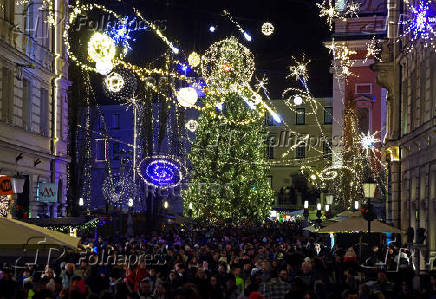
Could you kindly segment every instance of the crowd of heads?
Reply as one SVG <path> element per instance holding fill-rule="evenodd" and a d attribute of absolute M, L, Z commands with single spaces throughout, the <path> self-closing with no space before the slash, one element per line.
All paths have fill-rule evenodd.
<path fill-rule="evenodd" d="M 154 232 L 149 235 L 123 238 L 83 237 L 82 242 L 86 248 L 84 252 L 68 255 L 52 264 L 41 268 L 33 264 L 19 271 L 5 264 L 0 274 L 0 298 L 139 298 L 212 298 L 272 298 L 321 298 L 436 298 L 436 275 L 432 272 L 417 277 L 411 263 L 402 263 L 407 254 L 403 257 L 396 246 L 381 243 L 363 252 L 361 246 L 343 246 L 337 241 L 333 246 L 327 235 L 308 235 L 298 223 L 266 223 L 262 225 L 229 226 L 195 225 L 184 227 L 170 226 L 159 232 Z M 399 262 L 403 267 L 395 267 Z"/>

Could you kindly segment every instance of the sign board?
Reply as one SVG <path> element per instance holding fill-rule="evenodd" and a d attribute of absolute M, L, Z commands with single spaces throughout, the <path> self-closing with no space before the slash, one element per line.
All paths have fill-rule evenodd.
<path fill-rule="evenodd" d="M 57 184 L 51 183 L 39 183 L 39 196 L 38 200 L 42 202 L 46 202 L 49 203 L 53 202 L 57 202 L 57 194 L 58 188 Z"/>
<path fill-rule="evenodd" d="M 13 194 L 13 190 L 10 176 L 0 176 L 0 195 L 11 195 Z"/>

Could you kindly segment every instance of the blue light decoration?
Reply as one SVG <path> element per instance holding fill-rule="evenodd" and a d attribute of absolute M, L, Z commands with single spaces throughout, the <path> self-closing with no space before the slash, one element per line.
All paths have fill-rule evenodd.
<path fill-rule="evenodd" d="M 244 38 L 248 41 L 251 42 L 252 41 L 252 37 L 251 36 L 248 32 L 244 31 L 243 34 Z"/>
<path fill-rule="evenodd" d="M 130 49 L 131 51 L 130 41 L 134 41 L 136 40 L 129 35 L 133 32 L 147 29 L 148 27 L 140 22 L 139 23 L 135 17 L 129 20 L 129 17 L 123 17 L 120 21 L 113 24 L 109 22 L 106 29 L 105 33 L 111 37 L 115 42 L 119 46 L 123 47 L 123 52 L 125 56 Z"/>
<path fill-rule="evenodd" d="M 178 69 L 179 69 L 179 73 L 184 74 L 186 77 L 186 75 L 190 70 L 190 68 L 188 64 L 186 63 L 180 63 Z"/>
<path fill-rule="evenodd" d="M 142 160 L 138 166 L 139 171 L 138 172 L 140 176 L 146 184 L 154 186 L 154 187 L 163 189 L 175 187 L 175 186 L 179 185 L 183 178 L 183 167 L 179 161 L 175 157 L 167 156 L 160 155 L 158 156 L 153 156 Z"/>
<path fill-rule="evenodd" d="M 201 80 L 196 82 L 195 82 L 190 85 L 189 86 L 195 89 L 197 92 L 199 98 L 204 97 L 206 95 L 205 90 L 207 86 L 205 82 Z"/>
<path fill-rule="evenodd" d="M 430 45 L 435 41 L 436 34 L 430 21 L 431 16 L 429 16 L 430 10 L 430 6 L 431 2 L 427 0 L 421 0 L 416 6 L 409 2 L 409 15 L 407 19 L 404 23 L 405 24 L 404 35 L 410 35 L 412 44 L 415 41 L 420 39 L 424 44 L 425 48 Z M 409 46 L 410 51 L 412 46 Z"/>

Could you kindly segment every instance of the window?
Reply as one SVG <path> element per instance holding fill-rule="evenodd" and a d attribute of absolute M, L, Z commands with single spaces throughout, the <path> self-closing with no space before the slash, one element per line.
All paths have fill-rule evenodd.
<path fill-rule="evenodd" d="M 324 124 L 332 124 L 333 119 L 332 112 L 333 114 L 333 110 L 332 107 L 325 107 L 324 110 Z"/>
<path fill-rule="evenodd" d="M 119 160 L 120 158 L 120 144 L 118 142 L 114 142 L 112 148 L 112 159 L 115 160 Z"/>
<path fill-rule="evenodd" d="M 358 95 L 368 95 L 372 94 L 372 84 L 370 83 L 359 83 L 355 84 L 355 93 Z"/>
<path fill-rule="evenodd" d="M 324 157 L 328 157 L 331 156 L 332 151 L 331 146 L 331 141 L 325 140 L 324 139 L 323 146 L 323 155 Z"/>
<path fill-rule="evenodd" d="M 23 87 L 22 108 L 22 122 L 24 129 L 29 130 L 31 130 L 32 120 L 31 116 L 32 114 L 32 108 L 31 87 L 31 82 L 27 79 L 23 79 Z"/>
<path fill-rule="evenodd" d="M 119 126 L 120 115 L 118 114 L 112 114 L 112 127 L 113 129 L 117 129 L 121 128 Z"/>
<path fill-rule="evenodd" d="M 12 121 L 13 109 L 13 90 L 14 78 L 12 74 L 12 72 L 9 68 L 3 67 L 2 72 L 2 84 L 1 105 L 2 113 L 1 117 L 3 121 L 10 122 Z"/>
<path fill-rule="evenodd" d="M 2 6 L 0 10 L 0 12 L 2 15 L 4 20 L 8 21 L 13 24 L 14 24 L 15 8 L 15 0 L 4 0 L 0 2 L 0 3 Z"/>
<path fill-rule="evenodd" d="M 104 139 L 97 139 L 96 142 L 96 161 L 106 161 L 106 140 Z"/>
<path fill-rule="evenodd" d="M 26 15 L 25 22 L 25 33 L 32 37 L 34 36 L 35 29 L 36 27 L 34 23 L 34 10 L 35 4 L 30 0 L 25 7 L 26 10 L 25 15 Z"/>
<path fill-rule="evenodd" d="M 48 90 L 44 88 L 41 88 L 40 91 L 40 134 L 43 136 L 49 136 L 49 99 Z"/>
<path fill-rule="evenodd" d="M 305 158 L 305 143 L 303 143 L 298 146 L 297 145 L 296 152 L 296 157 L 297 159 L 301 159 Z"/>
<path fill-rule="evenodd" d="M 296 111 L 296 125 L 304 125 L 305 123 L 305 108 L 297 108 Z"/>

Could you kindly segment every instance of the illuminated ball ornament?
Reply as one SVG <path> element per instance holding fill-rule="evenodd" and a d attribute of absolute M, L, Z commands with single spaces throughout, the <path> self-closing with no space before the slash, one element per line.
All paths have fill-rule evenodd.
<path fill-rule="evenodd" d="M 293 100 L 294 104 L 298 106 L 302 104 L 303 102 L 303 100 L 301 96 L 295 96 Z"/>
<path fill-rule="evenodd" d="M 116 52 L 116 47 L 115 43 L 113 39 L 107 35 L 99 32 L 95 32 L 91 37 L 88 43 L 88 55 L 90 60 L 96 62 L 111 62 L 115 56 Z"/>
<path fill-rule="evenodd" d="M 194 52 L 192 52 L 188 57 L 188 62 L 191 67 L 197 67 L 200 63 L 201 59 L 198 53 Z"/>
<path fill-rule="evenodd" d="M 113 72 L 106 77 L 104 81 L 108 90 L 114 93 L 120 92 L 122 88 L 123 88 L 125 83 L 123 77 L 119 74 L 115 72 Z"/>
<path fill-rule="evenodd" d="M 255 70 L 254 56 L 249 49 L 240 43 L 238 41 L 235 37 L 230 37 L 212 44 L 204 54 L 201 59 L 201 72 L 208 85 L 215 85 L 216 88 L 228 86 L 231 84 L 238 84 L 243 85 L 251 80 Z"/>
<path fill-rule="evenodd" d="M 162 189 L 174 187 L 180 184 L 183 178 L 183 168 L 178 160 L 169 156 L 155 156 L 144 159 L 140 162 L 139 166 L 139 175 L 144 181 L 146 183 Z"/>
<path fill-rule="evenodd" d="M 196 88 L 189 87 L 185 87 L 180 89 L 177 93 L 177 97 L 178 103 L 182 106 L 187 108 L 192 107 L 194 106 L 198 99 L 198 95 L 196 90 L 194 89 Z"/>
<path fill-rule="evenodd" d="M 110 61 L 97 61 L 95 67 L 97 72 L 102 75 L 106 75 L 110 73 L 113 69 L 113 63 Z"/>
<path fill-rule="evenodd" d="M 274 28 L 273 24 L 270 23 L 270 22 L 266 22 L 262 25 L 261 30 L 262 34 L 266 36 L 271 36 L 274 32 Z"/>
<path fill-rule="evenodd" d="M 185 126 L 189 131 L 193 133 L 194 132 L 197 130 L 199 125 L 197 121 L 195 120 L 189 120 L 186 124 Z"/>

